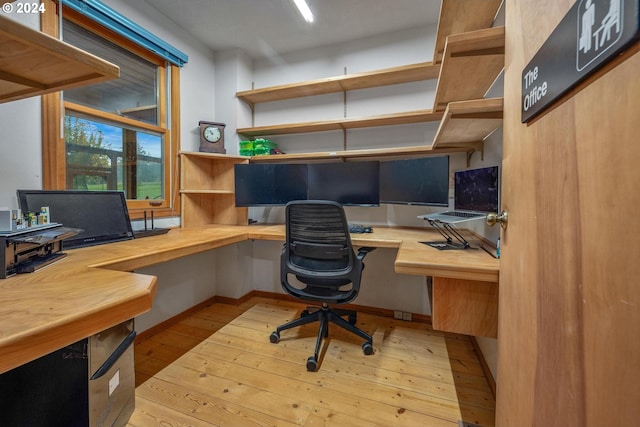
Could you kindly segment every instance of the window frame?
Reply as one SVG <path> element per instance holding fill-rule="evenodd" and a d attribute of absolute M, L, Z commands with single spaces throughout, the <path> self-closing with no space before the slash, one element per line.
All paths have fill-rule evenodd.
<path fill-rule="evenodd" d="M 165 200 L 139 200 L 127 199 L 130 216 L 134 219 L 144 218 L 144 211 L 153 210 L 156 217 L 180 216 L 179 191 L 179 164 L 178 159 L 180 111 L 179 67 L 168 62 L 142 47 L 97 24 L 71 9 L 63 6 L 63 14 L 64 18 L 120 46 L 158 66 L 158 125 L 153 125 L 69 102 L 62 102 L 60 91 L 42 96 L 43 189 L 66 190 L 66 146 L 62 124 L 66 110 L 121 124 L 154 131 L 163 134 L 165 139 L 163 184 L 165 189 Z M 55 37 L 59 35 L 59 4 L 54 0 L 44 0 L 47 4 L 45 13 L 41 15 L 41 25 L 42 31 Z M 166 123 L 169 116 L 171 123 Z"/>

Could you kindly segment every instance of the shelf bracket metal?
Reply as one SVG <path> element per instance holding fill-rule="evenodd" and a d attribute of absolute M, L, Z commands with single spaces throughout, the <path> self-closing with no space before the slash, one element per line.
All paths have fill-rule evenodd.
<path fill-rule="evenodd" d="M 469 149 L 466 153 L 466 162 L 467 168 L 471 166 L 470 165 L 471 159 L 473 155 L 477 150 L 480 154 L 481 160 L 484 160 L 484 141 L 479 141 L 475 142 L 472 142 L 465 144 Z"/>

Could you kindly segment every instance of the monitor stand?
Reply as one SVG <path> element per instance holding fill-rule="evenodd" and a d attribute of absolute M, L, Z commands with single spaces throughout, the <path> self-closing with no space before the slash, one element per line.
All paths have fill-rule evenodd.
<path fill-rule="evenodd" d="M 445 242 L 440 241 L 420 242 L 440 250 L 462 249 L 466 249 L 470 248 L 469 242 L 450 224 L 426 218 L 430 225 L 435 229 L 445 238 Z"/>

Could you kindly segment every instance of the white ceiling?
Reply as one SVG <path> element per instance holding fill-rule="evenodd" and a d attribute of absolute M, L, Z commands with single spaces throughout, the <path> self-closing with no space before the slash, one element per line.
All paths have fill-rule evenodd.
<path fill-rule="evenodd" d="M 302 18 L 291 0 L 143 0 L 147 3 L 215 51 L 239 48 L 253 58 L 273 56 L 300 50 L 350 41 L 386 33 L 437 24 L 441 0 L 306 0 L 315 16 L 315 22 L 309 25 Z"/>

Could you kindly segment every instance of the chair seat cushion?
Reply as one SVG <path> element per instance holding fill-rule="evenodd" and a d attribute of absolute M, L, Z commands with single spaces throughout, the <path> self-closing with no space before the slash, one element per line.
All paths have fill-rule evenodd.
<path fill-rule="evenodd" d="M 329 300 L 333 300 L 337 297 L 344 294 L 348 294 L 352 290 L 344 291 L 340 291 L 339 289 L 333 288 L 313 286 L 306 286 L 302 291 L 308 294 L 315 296 L 324 298 L 328 298 Z"/>
<path fill-rule="evenodd" d="M 315 259 L 302 257 L 295 255 L 291 255 L 290 259 L 290 263 L 305 270 L 326 272 L 329 271 L 342 271 L 349 266 L 348 257 L 346 260 L 340 259 Z"/>
<path fill-rule="evenodd" d="M 351 283 L 350 279 L 329 279 L 318 277 L 296 275 L 296 278 L 301 282 L 307 285 L 324 289 L 335 292 L 341 287 L 350 283 Z"/>

